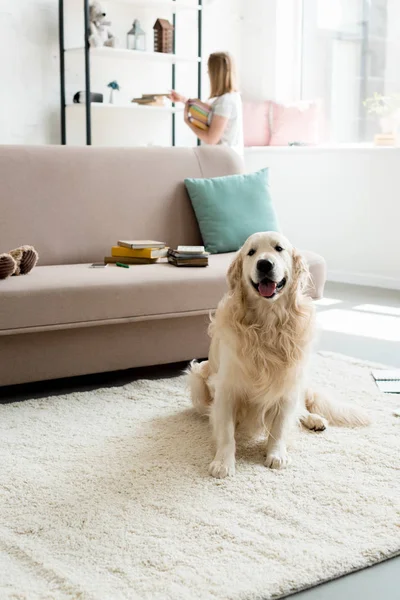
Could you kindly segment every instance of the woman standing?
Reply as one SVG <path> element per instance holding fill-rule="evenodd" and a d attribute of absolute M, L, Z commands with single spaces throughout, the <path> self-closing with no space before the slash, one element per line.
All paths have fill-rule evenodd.
<path fill-rule="evenodd" d="M 228 146 L 243 155 L 243 137 L 242 104 L 240 95 L 237 89 L 235 67 L 232 57 L 226 52 L 217 52 L 210 55 L 208 61 L 208 71 L 210 82 L 210 114 L 208 118 L 208 130 L 201 130 L 189 121 L 189 100 L 175 91 L 172 91 L 169 97 L 174 102 L 185 102 L 185 111 L 184 116 L 185 122 L 200 140 L 206 144 Z"/>

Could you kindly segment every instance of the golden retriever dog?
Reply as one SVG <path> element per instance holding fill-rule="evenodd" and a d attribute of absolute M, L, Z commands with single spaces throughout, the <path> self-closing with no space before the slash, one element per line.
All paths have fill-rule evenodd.
<path fill-rule="evenodd" d="M 328 398 L 307 388 L 307 366 L 314 334 L 315 311 L 311 298 L 306 294 L 310 275 L 305 261 L 284 236 L 274 232 L 265 232 L 252 235 L 237 254 L 230 267 L 227 276 L 229 291 L 220 302 L 209 329 L 211 342 L 208 360 L 200 363 L 193 361 L 188 371 L 192 402 L 199 413 L 209 415 L 216 446 L 216 453 L 209 469 L 211 475 L 220 479 L 235 473 L 235 433 L 239 425 L 251 436 L 266 435 L 266 466 L 277 470 L 288 465 L 287 446 L 288 433 L 294 424 L 300 422 L 310 430 L 323 431 L 328 423 L 352 426 L 368 424 L 368 418 L 358 409 L 333 402 Z"/>

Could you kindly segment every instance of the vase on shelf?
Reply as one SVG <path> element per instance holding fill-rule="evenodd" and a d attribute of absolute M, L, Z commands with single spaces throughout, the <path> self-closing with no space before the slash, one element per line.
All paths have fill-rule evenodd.
<path fill-rule="evenodd" d="M 400 118 L 400 109 L 390 115 L 380 118 L 380 125 L 382 134 L 389 134 L 396 135 L 399 126 Z"/>
<path fill-rule="evenodd" d="M 115 81 L 110 82 L 107 87 L 110 88 L 110 93 L 109 102 L 110 104 L 114 104 L 115 103 L 115 99 L 114 92 L 120 90 L 120 87 L 117 81 L 113 80 Z"/>

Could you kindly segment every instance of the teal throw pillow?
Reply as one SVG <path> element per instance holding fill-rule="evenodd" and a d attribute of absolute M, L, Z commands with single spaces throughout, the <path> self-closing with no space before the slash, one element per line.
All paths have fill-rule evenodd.
<path fill-rule="evenodd" d="M 264 168 L 258 172 L 205 179 L 185 179 L 184 181 L 194 209 L 206 250 L 213 254 L 237 251 L 251 234 L 262 231 L 279 231 L 278 221 L 271 199 L 268 182 L 268 169 Z"/>

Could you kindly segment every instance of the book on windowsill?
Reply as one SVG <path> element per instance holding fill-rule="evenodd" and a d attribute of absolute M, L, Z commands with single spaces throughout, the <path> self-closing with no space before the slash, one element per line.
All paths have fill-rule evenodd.
<path fill-rule="evenodd" d="M 113 256 L 108 256 L 104 258 L 104 264 L 115 264 L 118 262 L 120 262 L 131 265 L 140 264 L 154 264 L 160 260 L 156 258 L 144 258 L 120 256 L 121 257 Z"/>
<path fill-rule="evenodd" d="M 389 134 L 376 134 L 374 138 L 374 145 L 377 146 L 386 146 L 395 147 L 397 144 L 397 138 L 395 134 L 391 134 L 387 133 Z"/>
<path fill-rule="evenodd" d="M 118 246 L 124 247 L 132 249 L 149 249 L 147 248 L 156 249 L 161 249 L 166 248 L 166 243 L 154 240 L 118 240 Z"/>

